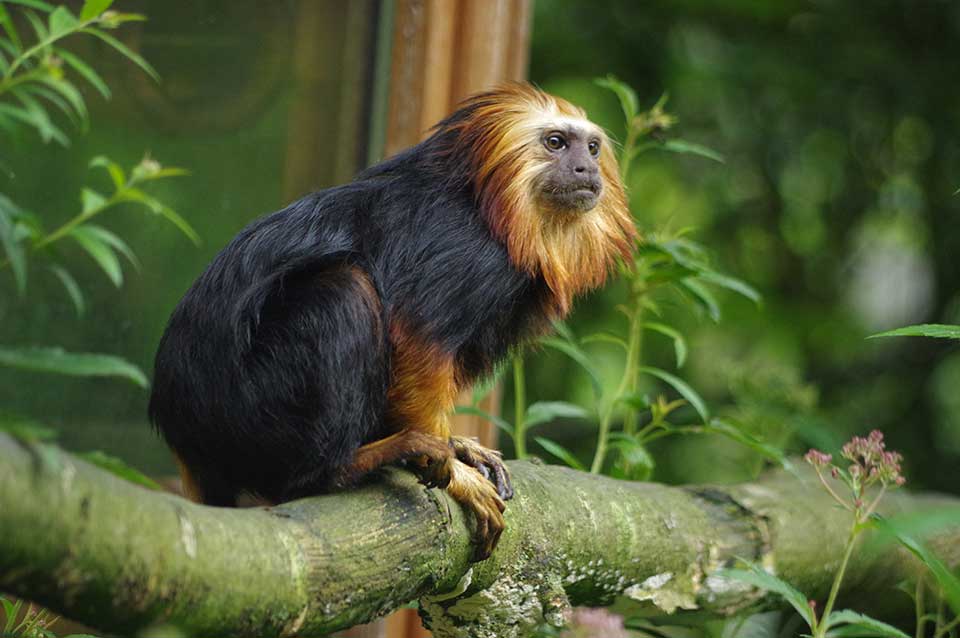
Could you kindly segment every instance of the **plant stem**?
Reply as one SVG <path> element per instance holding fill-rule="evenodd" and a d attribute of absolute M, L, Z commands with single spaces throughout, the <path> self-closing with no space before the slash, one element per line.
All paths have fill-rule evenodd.
<path fill-rule="evenodd" d="M 88 27 L 98 22 L 100 18 L 98 16 L 82 22 L 77 22 L 75 26 L 61 33 L 51 36 L 39 41 L 13 60 L 4 76 L 4 80 L 10 78 L 13 74 L 24 62 L 55 42 L 62 39 L 79 32 Z"/>
<path fill-rule="evenodd" d="M 935 638 L 942 638 L 946 636 L 953 630 L 960 626 L 960 616 L 956 616 L 953 620 L 946 624 L 941 627 L 939 631 L 935 634 Z"/>
<path fill-rule="evenodd" d="M 819 621 L 815 629 L 814 638 L 824 638 L 829 625 L 828 620 L 834 606 L 845 571 L 859 535 L 860 523 L 860 512 L 856 511 L 854 518 L 854 522 L 849 535 L 841 565 L 834 578 L 830 593 Z"/>
<path fill-rule="evenodd" d="M 621 179 L 625 182 L 630 170 L 630 166 L 633 156 L 638 133 L 632 122 L 627 121 L 627 136 L 622 153 L 620 163 L 621 175 Z"/>
<path fill-rule="evenodd" d="M 914 599 L 915 603 L 916 629 L 915 638 L 923 638 L 925 635 L 925 628 L 926 622 L 924 610 L 925 604 L 924 598 L 926 593 L 922 576 L 918 578 L 915 590 L 915 595 Z"/>
<path fill-rule="evenodd" d="M 41 70 L 35 69 L 18 77 L 0 80 L 0 95 L 10 90 L 17 85 L 29 82 L 47 75 Z"/>
<path fill-rule="evenodd" d="M 591 466 L 591 473 L 596 474 L 600 473 L 605 459 L 607 447 L 607 441 L 609 434 L 611 420 L 615 401 L 611 401 L 609 406 L 604 412 L 601 418 L 599 426 L 597 445 L 594 457 Z"/>
<path fill-rule="evenodd" d="M 514 411 L 515 415 L 514 422 L 514 434 L 515 454 L 518 459 L 526 458 L 526 434 L 525 413 L 526 407 L 524 361 L 522 355 L 518 354 L 513 357 L 514 387 Z"/>
<path fill-rule="evenodd" d="M 637 393 L 639 377 L 637 370 L 640 364 L 642 348 L 643 328 L 643 291 L 636 287 L 636 283 L 642 280 L 642 275 L 639 271 L 634 273 L 631 278 L 632 310 L 630 321 L 628 339 L 628 347 L 626 357 L 625 382 L 623 392 L 633 396 Z M 631 435 L 636 433 L 638 412 L 635 408 L 628 406 L 624 414 L 624 432 Z"/>
<path fill-rule="evenodd" d="M 850 505 L 843 500 L 831 487 L 828 483 L 818 467 L 815 467 L 815 472 L 822 485 L 829 493 L 835 501 L 845 509 L 850 510 Z"/>
<path fill-rule="evenodd" d="M 36 251 L 61 239 L 72 231 L 76 227 L 103 212 L 120 201 L 115 194 L 101 205 L 79 214 L 69 220 L 54 231 L 48 234 L 35 242 L 31 247 L 32 251 Z M 5 259 L 0 262 L 0 271 L 10 265 L 9 259 Z"/>

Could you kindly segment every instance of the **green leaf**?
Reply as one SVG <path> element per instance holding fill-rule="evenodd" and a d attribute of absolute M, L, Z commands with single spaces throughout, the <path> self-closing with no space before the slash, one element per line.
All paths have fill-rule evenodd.
<path fill-rule="evenodd" d="M 5 3 L 10 4 L 16 4 L 32 8 L 49 13 L 50 12 L 54 11 L 54 6 L 40 0 L 1 0 Z"/>
<path fill-rule="evenodd" d="M 658 322 L 644 322 L 643 327 L 660 333 L 672 339 L 674 344 L 677 367 L 682 367 L 685 361 L 687 354 L 687 346 L 684 337 L 678 331 L 671 327 Z"/>
<path fill-rule="evenodd" d="M 22 604 L 22 600 L 17 600 L 15 603 L 0 595 L 0 604 L 3 608 L 6 623 L 4 627 L 4 635 L 8 634 L 12 635 L 15 623 L 19 616 L 19 611 Z"/>
<path fill-rule="evenodd" d="M 123 460 L 100 451 L 91 451 L 77 454 L 78 457 L 117 476 L 130 482 L 147 488 L 153 490 L 162 491 L 162 487 L 139 471 L 126 464 Z"/>
<path fill-rule="evenodd" d="M 540 343 L 545 346 L 561 352 L 565 354 L 575 361 L 589 376 L 595 396 L 599 401 L 603 394 L 601 378 L 598 372 L 591 362 L 586 354 L 573 343 L 552 337 L 542 338 Z"/>
<path fill-rule="evenodd" d="M 5 51 L 10 56 L 11 60 L 16 58 L 19 54 L 19 50 L 11 41 L 6 39 L 0 38 L 0 50 Z M 0 19 L 0 24 L 4 24 L 2 17 Z M 0 16 L 3 14 L 0 12 Z"/>
<path fill-rule="evenodd" d="M 35 128 L 45 143 L 53 140 L 64 146 L 69 146 L 69 139 L 58 127 L 53 124 L 43 107 L 25 91 L 14 89 L 12 92 L 26 108 L 20 109 L 11 105 L 0 103 L 0 109 L 7 112 Z M 19 114 L 13 112 L 19 110 Z"/>
<path fill-rule="evenodd" d="M 78 284 L 71 274 L 61 266 L 56 265 L 52 265 L 48 268 L 53 272 L 63 285 L 75 308 L 78 317 L 82 317 L 85 312 L 85 298 Z"/>
<path fill-rule="evenodd" d="M 58 6 L 50 15 L 48 20 L 49 38 L 57 38 L 61 37 L 77 27 L 78 23 L 77 19 L 66 6 Z"/>
<path fill-rule="evenodd" d="M 594 82 L 599 86 L 614 92 L 619 100 L 626 120 L 629 125 L 637 114 L 639 109 L 637 96 L 634 90 L 628 85 L 619 80 L 610 73 L 606 78 L 595 78 Z"/>
<path fill-rule="evenodd" d="M 592 419 L 593 415 L 587 410 L 577 405 L 571 403 L 558 401 L 551 402 L 538 402 L 534 403 L 527 408 L 524 421 L 528 427 L 552 421 L 558 418 Z"/>
<path fill-rule="evenodd" d="M 552 324 L 553 329 L 564 339 L 574 344 L 577 344 L 577 339 L 569 327 L 564 321 L 554 320 Z"/>
<path fill-rule="evenodd" d="M 598 342 L 611 343 L 620 347 L 624 350 L 628 350 L 628 345 L 626 341 L 620 337 L 610 332 L 603 331 L 603 332 L 594 333 L 583 338 L 580 343 L 584 344 Z"/>
<path fill-rule="evenodd" d="M 19 35 L 9 14 L 0 2 L 0 25 L 2 25 L 9 39 L 10 48 L 13 48 L 12 52 L 8 49 L 8 51 L 14 59 L 22 49 L 22 44 L 20 40 Z M 0 43 L 4 42 L 0 39 Z"/>
<path fill-rule="evenodd" d="M 719 577 L 745 583 L 778 595 L 791 605 L 802 616 L 809 626 L 813 627 L 816 623 L 815 617 L 808 603 L 807 598 L 790 584 L 763 570 L 758 566 L 747 563 L 747 569 L 729 569 L 721 570 L 714 575 Z"/>
<path fill-rule="evenodd" d="M 704 423 L 708 423 L 709 419 L 709 412 L 705 403 L 696 391 L 683 380 L 661 369 L 648 366 L 638 366 L 638 371 L 655 377 L 665 382 L 678 392 L 683 398 L 687 400 L 700 416 Z"/>
<path fill-rule="evenodd" d="M 933 324 L 919 324 L 905 327 L 876 334 L 870 335 L 867 339 L 886 337 L 911 336 L 915 336 L 939 338 L 960 339 L 960 326 L 955 325 Z"/>
<path fill-rule="evenodd" d="M 712 271 L 704 271 L 699 274 L 698 278 L 703 281 L 722 287 L 735 292 L 749 299 L 759 306 L 762 301 L 762 295 L 755 289 L 741 280 Z"/>
<path fill-rule="evenodd" d="M 85 28 L 82 31 L 96 37 L 116 50 L 138 66 L 156 81 L 159 81 L 159 75 L 148 62 L 121 42 L 112 36 L 98 29 L 92 28 Z"/>
<path fill-rule="evenodd" d="M 91 189 L 84 188 L 81 192 L 82 214 L 87 215 L 104 208 L 107 203 L 107 199 L 99 193 Z"/>
<path fill-rule="evenodd" d="M 61 95 L 45 86 L 36 84 L 26 84 L 23 89 L 45 99 L 55 106 L 68 117 L 73 124 L 79 128 L 83 127 L 84 123 L 76 113 L 68 102 L 61 97 Z"/>
<path fill-rule="evenodd" d="M 165 218 L 173 224 L 196 245 L 200 245 L 200 240 L 199 236 L 186 220 L 181 217 L 171 208 L 163 204 L 158 200 L 135 188 L 126 188 L 117 195 L 123 200 L 141 203 L 148 207 L 153 213 L 158 214 Z"/>
<path fill-rule="evenodd" d="M 94 260 L 101 268 L 116 287 L 120 287 L 123 282 L 123 274 L 120 264 L 112 247 L 108 244 L 94 231 L 86 224 L 72 229 L 69 233 Z"/>
<path fill-rule="evenodd" d="M 514 436 L 514 429 L 512 425 L 503 419 L 478 408 L 470 406 L 456 406 L 454 412 L 456 414 L 471 415 L 483 418 L 492 423 L 497 427 L 512 437 Z"/>
<path fill-rule="evenodd" d="M 827 636 L 843 636 L 847 637 L 860 636 L 873 636 L 895 638 L 911 638 L 909 636 L 897 628 L 865 615 L 849 610 L 833 611 L 826 622 L 829 629 L 839 624 L 846 624 L 847 626 L 842 628 L 841 632 L 828 632 Z"/>
<path fill-rule="evenodd" d="M 718 322 L 721 317 L 719 305 L 713 295 L 704 287 L 699 283 L 690 278 L 677 281 L 673 284 L 683 292 L 687 293 L 707 314 L 714 322 Z"/>
<path fill-rule="evenodd" d="M 652 475 L 656 465 L 654 460 L 644 445 L 634 437 L 623 433 L 612 433 L 610 447 L 620 452 L 614 464 L 612 473 L 612 477 L 626 480 L 641 481 L 649 480 Z M 617 438 L 612 435 L 622 435 Z"/>
<path fill-rule="evenodd" d="M 87 232 L 92 234 L 103 243 L 108 245 L 118 252 L 124 255 L 136 270 L 140 271 L 140 265 L 136 256 L 130 248 L 120 237 L 108 230 L 100 226 L 89 223 L 82 226 Z"/>
<path fill-rule="evenodd" d="M 719 418 L 713 418 L 707 426 L 706 431 L 725 436 L 745 446 L 763 456 L 775 462 L 785 469 L 792 470 L 792 465 L 781 449 L 766 443 L 739 427 Z"/>
<path fill-rule="evenodd" d="M 82 96 L 76 88 L 68 80 L 56 79 L 48 77 L 38 80 L 64 97 L 82 121 L 86 122 L 88 118 L 88 112 Z"/>
<path fill-rule="evenodd" d="M 657 145 L 656 148 L 667 151 L 676 153 L 696 155 L 707 158 L 720 163 L 725 163 L 725 158 L 719 153 L 703 145 L 679 139 L 672 139 Z"/>
<path fill-rule="evenodd" d="M 145 15 L 141 14 L 127 13 L 122 13 L 114 12 L 107 18 L 102 19 L 100 23 L 103 28 L 114 29 L 125 23 L 132 22 L 142 22 L 148 19 Z"/>
<path fill-rule="evenodd" d="M 148 388 L 148 380 L 139 368 L 123 359 L 109 355 L 86 353 L 70 353 L 58 347 L 0 347 L 0 365 L 32 371 L 83 377 L 100 376 L 112 376 L 126 379 L 143 388 Z"/>
<path fill-rule="evenodd" d="M 28 10 L 23 13 L 31 24 L 38 40 L 38 44 L 46 40 L 48 35 L 46 27 L 40 19 L 34 12 Z"/>
<path fill-rule="evenodd" d="M 622 403 L 638 411 L 643 411 L 649 409 L 651 406 L 650 398 L 646 395 L 636 394 L 627 394 L 621 396 L 616 399 L 616 403 Z"/>
<path fill-rule="evenodd" d="M 18 293 L 22 296 L 26 289 L 27 274 L 26 257 L 22 246 L 15 236 L 15 219 L 21 212 L 19 208 L 14 202 L 4 195 L 0 193 L 0 240 L 11 268 Z"/>
<path fill-rule="evenodd" d="M 586 467 L 568 450 L 559 444 L 543 437 L 534 437 L 534 439 L 544 450 L 563 461 L 570 467 L 582 471 L 586 471 Z"/>
<path fill-rule="evenodd" d="M 923 562 L 930 571 L 941 588 L 944 598 L 948 602 L 954 613 L 960 615 L 960 579 L 925 545 L 887 520 L 880 518 L 874 518 L 874 524 L 878 529 L 895 538 L 907 549 Z"/>
<path fill-rule="evenodd" d="M 56 51 L 57 55 L 61 58 L 72 68 L 92 85 L 105 99 L 109 99 L 111 95 L 109 87 L 100 76 L 93 69 L 77 56 L 68 51 L 58 48 Z"/>
<path fill-rule="evenodd" d="M 88 165 L 89 169 L 98 167 L 103 168 L 108 172 L 116 189 L 119 190 L 123 187 L 126 181 L 126 177 L 122 167 L 105 156 L 100 155 L 93 158 Z"/>
<path fill-rule="evenodd" d="M 651 268 L 647 277 L 647 281 L 652 284 L 656 284 L 681 281 L 687 278 L 698 275 L 701 271 L 674 263 L 669 264 L 659 264 Z"/>
<path fill-rule="evenodd" d="M 93 19 L 99 16 L 111 6 L 114 0 L 86 0 L 81 11 L 80 16 L 81 21 L 85 21 Z"/>
<path fill-rule="evenodd" d="M 189 176 L 190 172 L 186 169 L 175 167 L 165 167 L 155 170 L 144 171 L 141 164 L 134 168 L 132 172 L 133 180 L 137 182 L 144 182 L 174 177 Z"/>
<path fill-rule="evenodd" d="M 57 438 L 57 434 L 56 430 L 30 420 L 6 415 L 0 415 L 0 432 L 5 432 L 20 442 L 28 444 L 53 440 Z"/>

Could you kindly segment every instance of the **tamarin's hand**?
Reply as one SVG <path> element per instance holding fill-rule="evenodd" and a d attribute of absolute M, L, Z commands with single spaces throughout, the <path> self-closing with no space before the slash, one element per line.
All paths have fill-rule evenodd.
<path fill-rule="evenodd" d="M 385 464 L 408 460 L 426 484 L 441 487 L 476 514 L 477 560 L 488 557 L 503 529 L 504 504 L 514 493 L 499 454 L 463 437 L 452 437 L 447 416 L 458 393 L 491 370 L 509 351 L 540 335 L 569 311 L 574 296 L 602 284 L 617 259 L 629 256 L 636 235 L 609 140 L 578 108 L 527 85 L 513 84 L 473 96 L 437 126 L 427 140 L 361 173 L 352 183 L 314 193 L 249 225 L 220 252 L 175 308 L 158 349 L 149 416 L 176 454 L 187 493 L 198 502 L 233 506 L 242 492 L 278 503 L 347 485 Z"/>

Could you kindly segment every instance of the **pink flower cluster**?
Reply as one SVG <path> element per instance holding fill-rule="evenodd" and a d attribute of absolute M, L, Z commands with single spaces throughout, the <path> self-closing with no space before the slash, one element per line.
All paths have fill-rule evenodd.
<path fill-rule="evenodd" d="M 901 486 L 906 482 L 901 473 L 902 456 L 896 452 L 886 450 L 883 433 L 875 429 L 866 437 L 855 436 L 842 447 L 841 456 L 851 463 L 845 471 L 833 463 L 833 456 L 813 448 L 804 456 L 805 460 L 813 466 L 825 488 L 845 507 L 850 507 L 833 490 L 825 480 L 821 470 L 828 468 L 832 477 L 843 481 L 853 492 L 855 508 L 860 508 L 865 506 L 861 499 L 866 488 L 878 483 L 884 488 Z M 875 503 L 867 509 L 872 512 Z"/>
<path fill-rule="evenodd" d="M 901 473 L 902 456 L 897 452 L 885 450 L 884 433 L 874 429 L 867 437 L 855 437 L 842 448 L 841 455 L 852 463 L 849 469 L 850 476 L 861 479 L 866 483 L 879 482 L 884 485 L 893 485 L 900 486 L 904 484 L 905 480 Z"/>

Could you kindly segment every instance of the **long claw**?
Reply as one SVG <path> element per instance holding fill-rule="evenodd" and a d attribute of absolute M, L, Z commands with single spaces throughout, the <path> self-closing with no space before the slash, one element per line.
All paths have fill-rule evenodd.
<path fill-rule="evenodd" d="M 502 460 L 499 452 L 486 448 L 473 439 L 465 437 L 452 437 L 452 443 L 456 456 L 459 460 L 476 469 L 495 486 L 499 497 L 504 500 L 509 500 L 514 496 L 514 492 L 508 471 Z"/>

